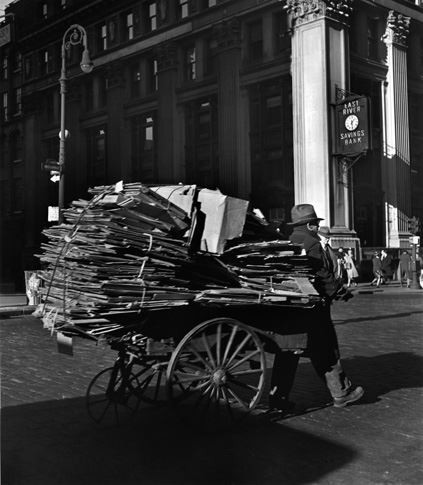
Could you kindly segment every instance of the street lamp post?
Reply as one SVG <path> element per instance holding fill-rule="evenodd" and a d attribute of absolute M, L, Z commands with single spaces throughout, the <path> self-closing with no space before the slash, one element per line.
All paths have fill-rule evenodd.
<path fill-rule="evenodd" d="M 60 84 L 61 110 L 59 140 L 59 172 L 60 176 L 59 183 L 58 206 L 59 212 L 59 223 L 63 223 L 64 195 L 64 182 L 65 160 L 65 142 L 68 134 L 65 128 L 65 115 L 66 89 L 66 81 L 68 80 L 66 76 L 66 51 L 77 45 L 83 45 L 83 51 L 80 64 L 81 70 L 85 73 L 90 73 L 93 68 L 93 64 L 90 58 L 87 46 L 87 35 L 86 31 L 81 25 L 73 24 L 66 31 L 63 36 L 61 51 L 61 75 L 59 80 Z"/>

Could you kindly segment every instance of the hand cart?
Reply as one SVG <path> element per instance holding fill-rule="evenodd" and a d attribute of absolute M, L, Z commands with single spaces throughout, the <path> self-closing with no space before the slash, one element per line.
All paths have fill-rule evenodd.
<path fill-rule="evenodd" d="M 279 349 L 299 353 L 306 352 L 308 330 L 316 307 L 324 304 L 320 297 L 300 294 L 294 297 L 271 295 L 260 295 L 261 301 L 253 303 L 225 304 L 224 290 L 213 290 L 213 301 L 193 303 L 187 306 L 148 312 L 132 330 L 120 336 L 109 337 L 108 342 L 118 355 L 114 365 L 98 373 L 88 386 L 86 401 L 89 415 L 98 423 L 111 420 L 119 423 L 136 412 L 142 402 L 159 406 L 170 403 L 182 418 L 196 427 L 224 426 L 243 417 L 254 409 L 259 402 L 265 386 L 266 370 L 266 353 L 273 353 Z"/>

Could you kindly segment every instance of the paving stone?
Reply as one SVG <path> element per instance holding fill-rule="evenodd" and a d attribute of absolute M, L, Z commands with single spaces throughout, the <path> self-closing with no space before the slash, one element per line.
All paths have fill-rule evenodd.
<path fill-rule="evenodd" d="M 422 453 L 423 449 L 423 292 L 400 293 L 400 289 L 391 288 L 374 294 L 358 295 L 348 303 L 337 302 L 333 309 L 345 369 L 355 382 L 365 386 L 366 393 L 362 401 L 344 409 L 330 407 L 330 396 L 307 359 L 301 359 L 292 395 L 303 414 L 274 423 L 251 421 L 249 428 L 220 435 L 197 435 L 183 427 L 167 409 L 159 410 L 144 406 L 133 422 L 118 428 L 101 428 L 91 423 L 86 413 L 84 396 L 89 382 L 95 374 L 113 363 L 116 354 L 108 348 L 81 340 L 76 343 L 73 357 L 58 353 L 55 340 L 38 320 L 28 316 L 0 321 L 0 341 L 2 361 L 2 483 L 6 485 L 81 485 L 176 484 L 251 485 L 302 484 L 349 485 L 376 484 L 411 485 L 423 483 Z"/>

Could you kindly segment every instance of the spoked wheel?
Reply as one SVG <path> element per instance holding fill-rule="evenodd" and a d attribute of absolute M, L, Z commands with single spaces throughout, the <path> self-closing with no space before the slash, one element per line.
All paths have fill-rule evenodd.
<path fill-rule="evenodd" d="M 145 363 L 145 365 L 138 365 L 134 364 L 132 371 L 137 382 L 138 383 L 137 394 L 140 400 L 146 403 L 158 406 L 162 405 L 167 402 L 166 373 L 166 369 L 168 364 L 168 360 L 164 361 L 156 361 Z"/>
<path fill-rule="evenodd" d="M 139 406 L 139 398 L 137 392 L 139 385 L 138 378 L 130 371 L 127 376 L 123 377 L 121 367 L 109 367 L 100 372 L 93 378 L 88 387 L 86 395 L 86 402 L 88 413 L 93 420 L 97 423 L 106 424 L 122 424 L 132 418 Z"/>
<path fill-rule="evenodd" d="M 210 430 L 225 427 L 247 415 L 259 401 L 264 387 L 266 363 L 262 343 L 254 331 L 246 325 L 230 318 L 217 318 L 202 323 L 189 332 L 180 342 L 172 355 L 167 371 L 168 388 L 171 401 L 182 418 L 197 429 Z"/>

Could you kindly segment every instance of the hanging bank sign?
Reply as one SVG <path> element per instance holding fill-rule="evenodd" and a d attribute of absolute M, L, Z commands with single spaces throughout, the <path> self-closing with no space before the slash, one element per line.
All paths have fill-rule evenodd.
<path fill-rule="evenodd" d="M 353 97 L 347 98 L 336 105 L 335 151 L 337 155 L 357 155 L 366 151 L 370 148 L 369 117 L 369 101 L 367 97 L 362 96 L 360 97 Z"/>

